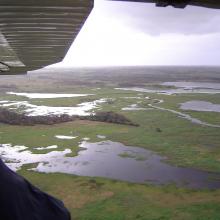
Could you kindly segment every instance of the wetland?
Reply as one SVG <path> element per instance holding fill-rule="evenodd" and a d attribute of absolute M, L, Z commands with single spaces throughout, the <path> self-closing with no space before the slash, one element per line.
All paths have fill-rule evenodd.
<path fill-rule="evenodd" d="M 64 114 L 75 119 L 51 124 L 37 124 L 30 126 L 23 124 L 16 124 L 0 123 L 0 156 L 10 168 L 24 176 L 43 190 L 63 200 L 75 219 L 85 220 L 128 219 L 220 219 L 219 211 L 220 191 L 220 114 L 219 110 L 220 100 L 220 68 L 192 67 L 122 67 L 120 68 L 78 69 L 48 69 L 32 72 L 28 76 L 2 77 L 0 83 L 0 107 L 5 110 L 28 117 L 59 117 Z"/>

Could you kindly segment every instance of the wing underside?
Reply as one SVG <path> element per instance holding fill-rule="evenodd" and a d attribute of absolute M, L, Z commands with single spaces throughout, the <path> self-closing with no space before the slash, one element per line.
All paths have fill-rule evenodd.
<path fill-rule="evenodd" d="M 76 37 L 93 7 L 93 0 L 0 0 L 0 74 L 15 74 L 24 73 L 30 70 L 38 69 L 54 63 L 61 62 L 73 41 Z"/>

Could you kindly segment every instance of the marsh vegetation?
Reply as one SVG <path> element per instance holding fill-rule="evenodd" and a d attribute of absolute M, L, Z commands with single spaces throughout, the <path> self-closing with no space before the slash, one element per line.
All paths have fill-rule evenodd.
<path fill-rule="evenodd" d="M 128 220 L 140 219 L 144 220 L 169 219 L 177 220 L 188 219 L 196 220 L 219 219 L 220 190 L 218 186 L 220 169 L 220 136 L 220 113 L 215 111 L 200 111 L 193 109 L 181 109 L 181 104 L 193 101 L 208 102 L 216 106 L 220 104 L 220 68 L 173 67 L 125 68 L 73 69 L 49 69 L 31 73 L 27 76 L 1 77 L 0 86 L 0 105 L 5 108 L 0 111 L 0 126 L 0 133 L 1 155 L 7 163 L 13 165 L 20 164 L 19 172 L 43 190 L 52 194 L 63 200 L 71 211 L 75 219 L 82 220 Z M 174 177 L 174 173 L 155 171 L 159 179 L 147 178 L 146 173 L 151 171 L 151 161 L 156 168 L 162 163 L 165 167 L 172 167 L 178 174 L 182 184 L 168 179 Z M 8 92 L 31 94 L 41 93 L 48 94 L 93 94 L 90 96 L 66 97 L 62 96 L 50 98 L 19 96 Z M 184 170 L 194 170 L 196 174 L 190 175 L 201 184 L 202 180 L 214 186 L 215 190 L 209 190 L 207 185 L 192 187 L 187 179 L 183 180 L 186 174 Z M 86 176 L 82 177 L 78 172 L 64 172 L 60 173 L 61 168 L 67 166 L 69 161 L 74 161 L 79 159 L 78 164 L 84 171 Z M 94 159 L 99 158 L 105 165 L 98 165 L 97 171 L 103 172 L 105 176 L 90 172 L 91 154 Z M 139 174 L 145 180 L 141 183 L 131 183 L 125 179 L 129 176 L 134 178 L 138 171 L 138 166 L 145 166 Z M 40 173 L 46 171 L 47 165 L 43 159 L 47 160 L 57 167 L 56 173 Z M 71 113 L 80 107 L 84 108 L 85 115 L 52 114 L 57 112 L 65 114 L 64 109 Z M 50 107 L 47 115 L 41 114 L 42 106 Z M 104 145 L 110 143 L 119 143 L 121 151 L 116 150 L 113 145 Z M 30 156 L 28 161 L 23 164 L 22 154 Z M 32 109 L 37 109 L 38 115 L 30 115 Z M 203 124 L 188 119 L 183 115 L 187 115 Z M 208 173 L 208 175 L 201 178 L 200 173 Z M 85 107 L 84 103 L 90 103 L 89 108 Z M 13 156 L 13 151 L 17 156 L 17 162 Z M 17 105 L 13 103 L 24 103 L 25 105 Z M 118 160 L 109 160 L 114 156 Z M 35 126 L 26 126 L 30 124 L 35 124 Z M 31 154 L 35 159 L 31 161 Z M 127 89 L 114 89 L 123 87 Z M 169 180 L 164 183 L 164 178 Z M 133 164 L 137 165 L 135 170 Z"/>

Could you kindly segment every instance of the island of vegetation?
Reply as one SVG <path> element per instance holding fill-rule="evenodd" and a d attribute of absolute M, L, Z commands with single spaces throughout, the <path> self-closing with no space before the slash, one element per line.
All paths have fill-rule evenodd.
<path fill-rule="evenodd" d="M 82 120 L 97 121 L 111 123 L 128 125 L 133 126 L 138 126 L 138 124 L 134 123 L 129 119 L 123 115 L 111 111 L 107 112 L 99 112 L 93 115 L 92 114 L 88 116 L 70 116 L 66 114 L 59 115 L 41 116 L 28 116 L 23 113 L 18 113 L 4 108 L 0 108 L 0 123 L 14 125 L 33 126 L 38 124 L 47 125 L 51 125 L 56 124 L 73 121 L 79 119 L 77 120 Z"/>

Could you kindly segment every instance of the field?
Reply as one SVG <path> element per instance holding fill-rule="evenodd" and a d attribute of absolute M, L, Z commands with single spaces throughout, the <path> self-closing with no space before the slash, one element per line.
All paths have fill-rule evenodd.
<path fill-rule="evenodd" d="M 85 120 L 77 120 L 70 122 L 52 125 L 18 126 L 0 123 L 0 144 L 6 144 L 26 146 L 34 154 L 48 154 L 52 149 L 46 149 L 47 146 L 58 145 L 57 151 L 72 150 L 68 157 L 75 157 L 81 150 L 80 145 L 86 137 L 92 143 L 103 141 L 99 138 L 99 134 L 106 140 L 122 143 L 127 146 L 139 147 L 150 150 L 163 157 L 165 162 L 175 167 L 182 167 L 211 172 L 220 173 L 220 112 L 181 110 L 179 104 L 193 100 L 210 102 L 216 105 L 220 104 L 220 94 L 214 93 L 183 93 L 170 95 L 159 93 L 114 89 L 121 87 L 136 87 L 152 89 L 176 89 L 172 86 L 167 87 L 160 84 L 164 82 L 178 81 L 220 83 L 220 68 L 203 68 L 177 67 L 127 68 L 89 69 L 52 69 L 33 72 L 26 76 L 1 76 L 0 87 L 0 103 L 5 100 L 13 102 L 25 101 L 32 105 L 54 107 L 77 107 L 78 104 L 103 99 L 108 100 L 94 109 L 95 112 L 112 111 L 123 115 L 140 126 L 134 126 Z M 166 185 L 156 185 L 148 182 L 144 184 L 132 183 L 98 177 L 86 177 L 57 173 L 40 173 L 31 171 L 30 168 L 36 167 L 36 163 L 24 164 L 18 172 L 43 190 L 63 200 L 71 212 L 74 219 L 83 220 L 119 220 L 140 219 L 144 220 L 169 219 L 181 220 L 186 219 L 205 220 L 209 219 L 214 220 L 220 219 L 220 189 L 192 189 L 186 186 L 178 187 L 173 183 Z M 31 99 L 27 97 L 7 94 L 7 92 L 25 93 L 63 93 L 94 94 L 85 97 L 63 98 L 47 98 Z M 171 111 L 185 114 L 209 125 L 197 124 Z M 57 139 L 55 135 L 74 136 L 74 139 Z M 122 160 L 131 159 L 129 155 L 124 154 L 119 155 Z M 23 112 L 25 107 L 15 107 L 14 111 Z M 40 152 L 36 147 L 45 147 Z M 135 108 L 132 110 L 123 110 L 123 108 Z"/>

